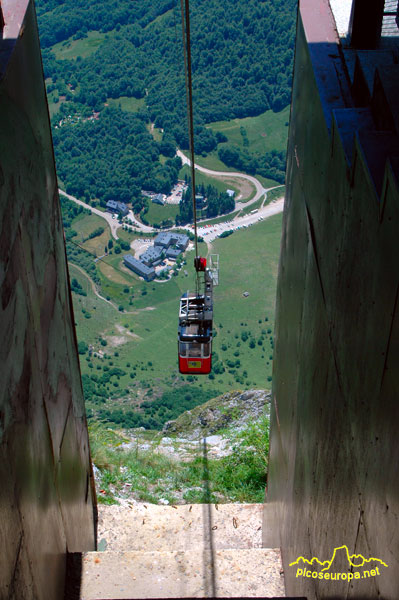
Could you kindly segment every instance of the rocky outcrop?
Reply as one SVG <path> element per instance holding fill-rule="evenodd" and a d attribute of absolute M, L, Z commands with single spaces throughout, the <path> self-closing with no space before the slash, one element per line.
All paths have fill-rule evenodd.
<path fill-rule="evenodd" d="M 267 411 L 270 402 L 271 392 L 266 390 L 247 390 L 230 392 L 210 400 L 204 404 L 182 414 L 175 420 L 167 422 L 162 430 L 165 435 L 175 434 L 182 435 L 189 440 L 196 440 L 200 437 L 212 435 L 224 429 L 233 427 L 238 431 L 258 418 Z"/>

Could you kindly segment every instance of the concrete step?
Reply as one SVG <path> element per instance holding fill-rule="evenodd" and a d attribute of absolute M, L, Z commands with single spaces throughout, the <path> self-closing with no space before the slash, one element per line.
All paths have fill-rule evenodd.
<path fill-rule="evenodd" d="M 182 551 L 196 548 L 200 552 L 211 545 L 214 549 L 235 548 L 247 548 L 262 547 L 262 504 L 202 504 L 166 506 L 147 504 L 133 504 L 129 507 L 99 505 L 99 517 L 98 530 L 99 550 L 131 551 L 135 550 L 150 551 Z"/>
<path fill-rule="evenodd" d="M 178 598 L 188 598 L 239 597 L 252 598 L 285 597 L 283 577 L 279 550 L 258 548 L 246 549 L 228 549 L 212 551 L 194 547 L 194 549 L 183 552 L 179 551 L 147 552 L 132 551 L 128 552 L 89 552 L 82 555 L 82 572 L 80 594 L 80 600 L 110 600 Z"/>

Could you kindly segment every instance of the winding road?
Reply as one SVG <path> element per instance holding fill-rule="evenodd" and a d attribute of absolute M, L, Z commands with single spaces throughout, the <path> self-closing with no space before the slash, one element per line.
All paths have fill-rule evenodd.
<path fill-rule="evenodd" d="M 111 213 L 104 212 L 89 205 L 73 196 L 70 195 L 60 189 L 58 189 L 59 194 L 80 205 L 89 210 L 93 213 L 101 217 L 107 221 L 110 227 L 111 233 L 114 239 L 118 239 L 117 230 L 121 226 L 117 219 L 112 217 Z"/>
<path fill-rule="evenodd" d="M 218 171 L 214 171 L 196 164 L 195 165 L 195 169 L 216 178 L 236 178 L 243 179 L 248 181 L 254 186 L 256 190 L 256 194 L 252 199 L 245 203 L 240 203 L 241 207 L 244 207 L 255 202 L 261 198 L 268 190 L 273 188 L 266 189 L 262 185 L 255 177 L 242 173 L 236 172 Z M 179 150 L 177 148 L 177 156 L 181 158 L 183 164 L 191 166 L 191 160 L 187 157 Z"/>
<path fill-rule="evenodd" d="M 233 171 L 213 171 L 197 164 L 195 164 L 196 170 L 211 176 L 221 178 L 231 177 L 241 179 L 245 179 L 251 183 L 256 190 L 255 196 L 246 202 L 240 202 L 241 208 L 243 208 L 256 201 L 264 195 L 267 191 L 260 182 L 254 177 L 245 173 L 240 173 Z M 179 158 L 181 158 L 183 165 L 187 165 L 191 168 L 191 160 L 185 156 L 181 150 L 177 150 L 176 153 Z"/>
<path fill-rule="evenodd" d="M 196 164 L 195 168 L 199 171 L 216 178 L 235 178 L 247 180 L 253 185 L 256 191 L 255 196 L 246 202 L 236 202 L 236 209 L 241 210 L 255 203 L 264 196 L 264 201 L 261 207 L 252 213 L 242 216 L 236 215 L 232 220 L 229 214 L 225 215 L 227 221 L 214 225 L 207 225 L 205 221 L 198 224 L 198 234 L 204 237 L 205 242 L 210 243 L 223 232 L 229 230 L 234 230 L 247 227 L 258 221 L 279 213 L 283 211 L 284 203 L 284 198 L 280 198 L 264 206 L 269 191 L 285 186 L 280 185 L 269 188 L 264 188 L 262 184 L 254 177 L 246 174 L 237 172 L 219 171 L 214 171 Z M 116 239 L 118 239 L 117 229 L 121 226 L 117 219 L 115 219 L 111 213 L 104 212 L 97 209 L 74 197 L 59 189 L 59 193 L 80 205 L 106 220 L 110 227 L 112 236 Z M 146 233 L 160 231 L 150 226 L 145 225 L 139 221 L 131 210 L 127 216 L 137 228 Z M 179 150 L 177 150 L 177 156 L 179 156 L 184 164 L 191 166 L 191 161 Z M 192 232 L 192 226 L 181 227 Z"/>

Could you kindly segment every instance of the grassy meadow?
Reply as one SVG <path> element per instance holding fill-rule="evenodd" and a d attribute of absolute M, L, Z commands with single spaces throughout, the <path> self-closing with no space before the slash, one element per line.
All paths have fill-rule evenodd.
<path fill-rule="evenodd" d="M 149 199 L 149 206 L 148 211 L 145 215 L 146 220 L 152 225 L 157 225 L 161 223 L 164 219 L 170 219 L 175 223 L 175 218 L 179 213 L 179 205 L 164 204 L 164 206 L 154 203 Z"/>
<path fill-rule="evenodd" d="M 107 33 L 102 33 L 98 31 L 88 31 L 87 37 L 76 40 L 71 37 L 64 41 L 58 43 L 52 46 L 52 50 L 54 53 L 57 60 L 67 60 L 76 59 L 77 57 L 86 58 L 96 51 L 103 42 L 107 35 L 111 35 L 111 32 Z"/>
<path fill-rule="evenodd" d="M 288 131 L 288 126 L 290 107 L 288 106 L 277 114 L 270 110 L 255 117 L 249 117 L 241 119 L 236 118 L 229 121 L 221 121 L 210 123 L 206 126 L 216 132 L 221 132 L 227 137 L 228 143 L 236 145 L 243 149 L 245 148 L 243 130 L 244 129 L 249 143 L 248 148 L 251 152 L 268 152 L 274 149 L 280 151 L 285 151 L 286 147 Z"/>
<path fill-rule="evenodd" d="M 179 297 L 188 289 L 194 289 L 193 251 L 185 253 L 186 263 L 177 276 L 166 282 L 145 282 L 123 266 L 123 254 L 111 254 L 96 264 L 101 283 L 97 288 L 101 298 L 94 293 L 92 280 L 82 267 L 70 263 L 70 276 L 78 281 L 85 295 L 72 292 L 78 341 L 87 344 L 87 350 L 80 355 L 82 374 L 101 376 L 105 372 L 116 367 L 121 371 L 107 383 L 108 399 L 104 399 L 104 407 L 139 405 L 141 400 L 159 396 L 166 389 L 187 385 L 220 393 L 233 389 L 270 387 L 273 350 L 273 331 L 276 281 L 281 229 L 281 214 L 224 238 L 213 241 L 212 252 L 220 254 L 220 285 L 214 289 L 214 324 L 215 336 L 213 346 L 220 372 L 205 376 L 181 376 L 177 368 L 177 326 Z M 94 231 L 98 226 L 98 216 L 86 214 L 71 225 L 81 237 L 90 234 L 90 221 Z M 110 237 L 106 227 L 104 239 L 94 238 L 83 245 L 96 242 L 101 246 Z M 206 244 L 200 243 L 200 253 L 207 254 Z M 124 239 L 134 235 L 123 231 Z M 91 406 L 89 397 L 86 405 Z"/>

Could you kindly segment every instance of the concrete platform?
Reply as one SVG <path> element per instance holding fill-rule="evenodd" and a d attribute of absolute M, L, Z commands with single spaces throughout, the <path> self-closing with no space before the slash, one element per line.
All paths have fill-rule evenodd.
<path fill-rule="evenodd" d="M 212 546 L 217 549 L 230 548 L 250 548 L 262 546 L 262 504 L 202 504 L 167 506 L 147 504 L 136 504 L 127 508 L 120 506 L 99 506 L 98 540 L 100 549 L 110 551 L 126 551 L 130 550 L 157 551 L 172 550 L 181 551 Z"/>
<path fill-rule="evenodd" d="M 98 538 L 100 551 L 75 556 L 74 568 L 77 593 L 69 597 L 84 600 L 116 600 L 174 598 L 258 598 L 285 597 L 284 580 L 279 549 L 261 548 L 263 504 L 203 504 L 164 506 L 140 503 L 126 506 L 99 506 Z"/>
<path fill-rule="evenodd" d="M 134 598 L 187 598 L 226 597 L 285 597 L 279 550 L 257 548 L 208 551 L 199 548 L 188 551 L 152 552 L 90 552 L 83 555 L 81 593 L 80 600 L 118 600 Z"/>

